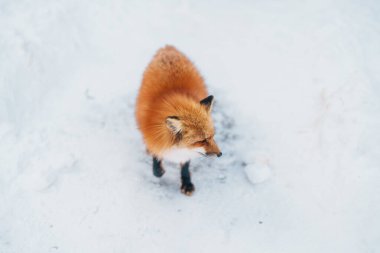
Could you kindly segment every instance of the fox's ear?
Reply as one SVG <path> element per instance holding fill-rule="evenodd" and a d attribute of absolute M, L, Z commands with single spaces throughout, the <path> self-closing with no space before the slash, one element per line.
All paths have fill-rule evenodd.
<path fill-rule="evenodd" d="M 166 119 L 166 123 L 167 127 L 171 130 L 174 135 L 175 135 L 181 132 L 182 128 L 182 125 L 180 120 L 179 117 L 175 116 L 168 116 Z"/>
<path fill-rule="evenodd" d="M 210 112 L 212 108 L 214 99 L 214 96 L 211 95 L 207 97 L 200 101 L 200 104 L 205 107 L 208 112 Z"/>

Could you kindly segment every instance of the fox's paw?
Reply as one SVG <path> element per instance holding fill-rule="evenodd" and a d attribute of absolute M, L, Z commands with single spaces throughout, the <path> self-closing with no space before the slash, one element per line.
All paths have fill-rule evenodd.
<path fill-rule="evenodd" d="M 158 169 L 154 169 L 153 172 L 154 176 L 158 177 L 162 177 L 165 173 L 165 170 L 162 168 L 156 168 Z"/>
<path fill-rule="evenodd" d="M 182 183 L 181 188 L 181 192 L 184 194 L 188 196 L 191 196 L 193 193 L 195 189 L 194 185 L 190 182 L 191 183 Z"/>

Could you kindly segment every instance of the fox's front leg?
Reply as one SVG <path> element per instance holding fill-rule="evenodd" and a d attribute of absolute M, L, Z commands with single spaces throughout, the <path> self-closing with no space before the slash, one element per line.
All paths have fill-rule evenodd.
<path fill-rule="evenodd" d="M 181 192 L 188 196 L 192 195 L 195 189 L 194 186 L 191 181 L 191 175 L 189 169 L 190 161 L 187 162 L 181 165 Z"/>
<path fill-rule="evenodd" d="M 165 171 L 162 166 L 162 161 L 157 158 L 154 155 L 153 157 L 153 172 L 154 176 L 158 177 L 162 177 L 162 176 L 165 172 Z"/>

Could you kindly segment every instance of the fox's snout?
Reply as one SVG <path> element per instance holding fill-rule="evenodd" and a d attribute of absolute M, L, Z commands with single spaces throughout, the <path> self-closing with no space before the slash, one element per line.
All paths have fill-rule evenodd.
<path fill-rule="evenodd" d="M 209 143 L 207 147 L 205 147 L 206 151 L 206 155 L 216 155 L 218 157 L 222 156 L 222 152 L 221 151 L 214 140 L 212 139 Z"/>
<path fill-rule="evenodd" d="M 212 155 L 216 155 L 217 157 L 221 157 L 222 156 L 222 152 L 215 153 L 207 152 L 206 155 L 211 156 Z"/>
<path fill-rule="evenodd" d="M 211 156 L 212 155 L 216 155 L 217 157 L 221 157 L 222 156 L 222 152 L 217 153 L 213 153 L 207 152 L 206 155 Z"/>

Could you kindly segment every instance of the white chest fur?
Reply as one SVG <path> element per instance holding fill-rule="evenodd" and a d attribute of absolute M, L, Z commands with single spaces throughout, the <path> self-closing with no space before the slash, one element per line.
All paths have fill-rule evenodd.
<path fill-rule="evenodd" d="M 162 157 L 165 160 L 172 161 L 170 162 L 183 163 L 188 161 L 191 159 L 199 157 L 205 154 L 205 150 L 201 147 L 192 149 L 186 148 L 173 147 L 173 148 L 167 150 L 163 152 Z"/>

